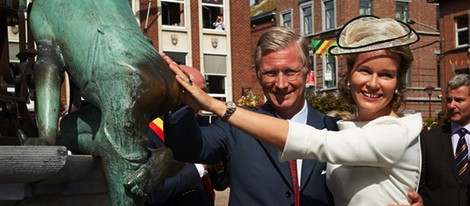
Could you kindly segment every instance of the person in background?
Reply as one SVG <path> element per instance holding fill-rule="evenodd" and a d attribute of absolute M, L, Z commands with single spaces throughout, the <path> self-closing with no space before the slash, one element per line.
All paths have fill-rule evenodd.
<path fill-rule="evenodd" d="M 165 180 L 162 185 L 156 187 L 152 192 L 148 200 L 145 204 L 147 206 L 184 206 L 188 205 L 195 206 L 213 206 L 214 204 L 215 193 L 207 174 L 208 165 L 195 163 L 195 164 L 189 163 L 184 167 L 174 176 Z M 161 118 L 157 118 L 148 124 L 150 128 L 148 134 L 150 141 L 148 145 L 149 149 L 156 149 L 161 147 L 165 147 L 164 130 L 164 123 Z M 184 71 L 191 79 L 194 85 L 198 86 L 202 90 L 206 90 L 206 85 L 204 77 L 197 69 L 183 65 L 179 65 L 179 67 L 184 69 Z"/>
<path fill-rule="evenodd" d="M 217 18 L 215 22 L 214 21 L 212 25 L 215 30 L 224 30 L 225 28 L 223 20 L 223 17 L 221 16 L 217 16 Z"/>
<path fill-rule="evenodd" d="M 204 109 L 212 112 L 225 121 L 259 140 L 271 145 L 281 151 L 280 160 L 284 161 L 301 158 L 328 162 L 326 173 L 328 186 L 334 197 L 335 205 L 372 205 L 409 204 L 407 197 L 409 190 L 417 190 L 419 181 L 421 153 L 419 143 L 419 135 L 422 125 L 421 114 L 399 117 L 397 111 L 402 107 L 405 84 L 405 75 L 411 65 L 413 58 L 409 45 L 420 40 L 415 31 L 406 24 L 393 19 L 370 16 L 361 16 L 346 23 L 337 39 L 338 46 L 329 50 L 333 55 L 345 55 L 347 63 L 347 71 L 342 81 L 342 97 L 354 102 L 357 108 L 357 113 L 353 121 L 338 121 L 339 131 L 328 131 L 300 123 L 293 118 L 277 118 L 236 107 L 232 102 L 225 103 L 212 98 L 190 84 L 179 68 L 166 59 L 180 84 L 185 88 L 185 99 L 194 110 Z M 262 64 L 257 69 L 264 81 L 280 84 L 285 80 L 293 80 L 302 75 L 301 65 Z M 246 159 L 253 159 L 258 155 L 250 152 Z M 276 96 L 278 102 L 285 97 L 278 92 Z M 273 52 L 266 51 L 263 58 L 269 57 Z M 268 182 L 264 188 L 273 187 Z M 293 57 L 295 52 L 289 52 Z M 234 142 L 239 142 L 232 137 Z"/>
<path fill-rule="evenodd" d="M 255 139 L 249 134 L 233 127 L 219 119 L 207 127 L 201 127 L 197 124 L 193 109 L 187 108 L 165 116 L 165 129 L 166 145 L 173 150 L 175 159 L 188 162 L 201 162 L 207 164 L 214 164 L 218 162 L 223 162 L 230 184 L 229 205 L 295 205 L 313 205 L 320 206 L 333 204 L 332 197 L 326 186 L 325 179 L 325 163 L 314 160 L 297 160 L 290 163 L 278 161 L 277 148 Z M 309 42 L 292 29 L 284 27 L 276 27 L 265 32 L 258 41 L 254 55 L 256 74 L 267 101 L 257 112 L 281 119 L 289 119 L 321 129 L 327 128 L 333 130 L 337 130 L 336 119 L 327 116 L 315 110 L 305 100 L 305 86 L 311 65 L 309 54 Z M 285 75 L 275 78 L 265 75 L 265 68 L 275 69 Z M 189 97 L 184 96 L 188 105 Z"/>
<path fill-rule="evenodd" d="M 450 79 L 447 84 L 446 97 L 446 102 L 447 112 L 451 122 L 441 127 L 432 128 L 429 132 L 424 132 L 421 137 L 422 155 L 423 156 L 421 182 L 419 192 L 423 198 L 425 206 L 435 206 L 448 205 L 457 206 L 470 205 L 470 187 L 470 180 L 468 164 L 468 149 L 470 125 L 470 74 L 459 74 Z"/>

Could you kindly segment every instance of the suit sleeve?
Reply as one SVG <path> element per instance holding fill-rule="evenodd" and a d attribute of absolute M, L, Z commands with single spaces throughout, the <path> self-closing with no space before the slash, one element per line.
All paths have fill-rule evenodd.
<path fill-rule="evenodd" d="M 173 200 L 185 195 L 202 190 L 205 190 L 198 172 L 194 164 L 188 164 L 179 171 L 175 176 L 168 178 L 160 185 L 155 188 L 151 193 L 149 199 L 146 203 L 148 205 L 161 205 L 166 202 Z"/>
<path fill-rule="evenodd" d="M 165 140 L 166 146 L 172 149 L 174 154 L 174 158 L 180 161 L 197 163 L 214 164 L 220 162 L 225 162 L 227 157 L 227 148 L 232 140 L 232 128 L 226 123 L 219 120 L 208 126 L 202 127 L 198 125 L 197 120 L 192 109 L 188 108 L 180 118 L 167 121 L 166 120 L 170 116 L 166 116 L 164 128 Z"/>

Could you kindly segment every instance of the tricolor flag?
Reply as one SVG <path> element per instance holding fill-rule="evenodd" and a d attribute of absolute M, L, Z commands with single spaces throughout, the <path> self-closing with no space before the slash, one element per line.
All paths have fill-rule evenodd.
<path fill-rule="evenodd" d="M 149 127 L 160 137 L 163 142 L 164 140 L 163 123 L 163 120 L 160 118 L 156 118 L 156 119 L 149 123 Z"/>
<path fill-rule="evenodd" d="M 313 52 L 316 54 L 324 54 L 329 55 L 329 53 L 328 49 L 332 46 L 337 45 L 336 41 L 334 40 L 326 40 L 316 39 L 312 39 L 311 43 Z"/>

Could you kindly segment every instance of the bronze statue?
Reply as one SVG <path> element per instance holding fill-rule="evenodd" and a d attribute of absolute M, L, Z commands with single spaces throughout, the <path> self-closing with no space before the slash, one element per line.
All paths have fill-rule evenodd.
<path fill-rule="evenodd" d="M 52 145 L 56 144 L 58 124 L 60 88 L 64 70 L 67 72 L 74 84 L 78 86 L 84 99 L 92 104 L 62 122 L 62 137 L 65 142 L 75 142 L 80 151 L 101 157 L 112 205 L 141 205 L 146 193 L 164 178 L 178 168 L 173 165 L 171 150 L 158 150 L 150 158 L 146 146 L 146 129 L 152 115 L 163 114 L 176 104 L 179 87 L 164 61 L 149 41 L 142 33 L 133 15 L 128 0 L 78 0 L 74 1 L 54 0 L 34 0 L 29 17 L 32 33 L 37 44 L 38 54 L 34 69 L 34 79 L 36 98 L 36 114 L 40 139 Z M 73 134 L 66 133 L 74 130 Z"/>

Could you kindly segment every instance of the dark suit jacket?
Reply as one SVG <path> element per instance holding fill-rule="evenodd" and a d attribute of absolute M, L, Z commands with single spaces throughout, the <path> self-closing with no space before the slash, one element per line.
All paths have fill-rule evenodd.
<path fill-rule="evenodd" d="M 186 161 L 212 164 L 223 161 L 230 180 L 230 194 L 229 205 L 281 205 L 285 206 L 294 205 L 292 181 L 287 162 L 278 162 L 279 150 L 252 137 L 220 120 L 206 127 L 199 127 L 194 120 L 194 112 L 189 108 L 187 113 L 176 124 L 166 121 L 164 132 L 167 146 L 173 150 L 175 159 Z M 301 205 L 332 205 L 333 203 L 331 195 L 326 186 L 325 173 L 326 164 L 315 160 L 304 160 L 302 165 L 301 180 Z M 327 117 L 309 106 L 307 123 L 317 128 L 326 128 L 325 120 L 329 120 L 332 129 L 337 129 L 336 119 Z M 258 112 L 274 116 L 273 110 L 269 104 L 265 104 Z"/>
<path fill-rule="evenodd" d="M 199 174 L 194 164 L 188 164 L 179 171 L 175 176 L 168 178 L 160 185 L 153 190 L 149 198 L 145 204 L 147 206 L 213 206 L 214 204 L 211 194 L 202 182 Z M 165 146 L 165 144 L 156 133 L 149 129 L 148 135 L 150 139 L 149 148 L 152 149 L 160 148 Z"/>
<path fill-rule="evenodd" d="M 428 132 L 426 132 L 421 135 L 422 163 L 422 173 L 421 175 L 419 192 L 423 198 L 425 206 L 440 206 L 444 205 L 453 206 L 459 206 L 470 205 L 468 195 L 470 182 L 470 178 L 467 171 L 462 180 L 458 177 L 451 140 L 451 129 L 450 124 L 440 128 L 435 128 Z"/>

